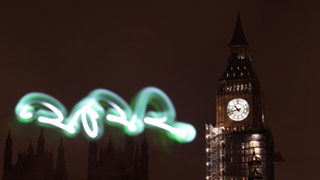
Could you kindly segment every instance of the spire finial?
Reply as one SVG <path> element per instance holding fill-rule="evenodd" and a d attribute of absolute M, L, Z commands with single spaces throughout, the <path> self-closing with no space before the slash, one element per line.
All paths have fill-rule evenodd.
<path fill-rule="evenodd" d="M 235 2 L 238 12 L 239 11 L 241 2 L 239 1 L 241 0 L 236 0 L 236 4 Z"/>

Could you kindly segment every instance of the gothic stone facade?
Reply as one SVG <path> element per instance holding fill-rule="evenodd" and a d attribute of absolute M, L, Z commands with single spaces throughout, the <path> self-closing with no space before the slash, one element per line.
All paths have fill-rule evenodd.
<path fill-rule="evenodd" d="M 89 146 L 88 155 L 88 171 L 87 180 L 148 180 L 148 163 L 149 159 L 148 150 L 148 145 L 145 136 L 139 150 L 138 146 L 135 147 L 133 140 L 133 137 L 128 137 L 127 135 L 126 140 L 124 153 L 121 149 L 115 149 L 111 139 L 111 136 L 108 144 L 106 148 L 101 147 L 98 158 L 98 150 L 96 142 L 91 142 Z"/>
<path fill-rule="evenodd" d="M 66 172 L 65 167 L 64 149 L 62 139 L 58 151 L 57 164 L 56 169 L 54 169 L 53 156 L 52 149 L 50 152 L 45 149 L 45 141 L 42 128 L 40 135 L 38 139 L 38 146 L 36 152 L 34 152 L 31 142 L 31 140 L 27 151 L 24 150 L 23 152 L 19 151 L 17 163 L 15 164 L 12 163 L 12 154 L 13 156 L 12 147 L 12 141 L 10 131 L 7 138 L 5 142 L 4 158 L 3 167 L 3 180 L 67 180 L 68 176 Z"/>
<path fill-rule="evenodd" d="M 253 68 L 251 61 L 249 45 L 245 38 L 240 19 L 239 11 L 238 13 L 235 30 L 229 46 L 228 66 L 218 82 L 218 88 L 216 92 L 216 125 L 206 124 L 206 180 L 244 180 L 263 179 L 274 180 L 274 162 L 282 160 L 281 153 L 274 153 L 274 144 L 273 137 L 265 121 L 265 108 L 264 97 L 259 80 Z"/>

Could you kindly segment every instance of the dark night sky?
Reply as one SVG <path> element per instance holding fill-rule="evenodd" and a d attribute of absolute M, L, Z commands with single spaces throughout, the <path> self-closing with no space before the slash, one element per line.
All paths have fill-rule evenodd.
<path fill-rule="evenodd" d="M 175 179 L 193 180 L 205 178 L 205 152 L 204 123 L 215 123 L 215 92 L 219 73 L 223 72 L 227 64 L 228 45 L 235 27 L 236 15 L 235 0 L 216 1 L 202 0 L 188 1 L 184 0 L 168 1 L 122 1 L 20 1 L 0 2 L 0 73 L 1 89 L 0 118 L 1 126 L 0 141 L 4 142 L 9 128 L 13 131 L 14 155 L 14 162 L 16 162 L 18 151 L 27 148 L 29 139 L 33 139 L 33 147 L 35 148 L 40 129 L 35 123 L 27 124 L 18 123 L 15 119 L 14 108 L 19 99 L 28 92 L 37 91 L 44 92 L 58 98 L 69 110 L 92 90 L 96 88 L 105 88 L 117 93 L 128 102 L 138 91 L 147 86 L 155 86 L 166 92 L 176 106 L 177 120 L 194 124 L 198 133 L 195 141 L 188 144 L 179 144 L 169 140 L 165 146 L 158 141 L 164 137 L 159 133 L 147 130 L 147 137 L 150 147 L 150 180 Z M 251 48 L 252 62 L 261 82 L 266 98 L 266 120 L 275 138 L 276 151 L 282 151 L 285 162 L 276 164 L 276 179 L 318 179 L 317 171 L 312 171 L 319 156 L 319 151 L 311 147 L 312 138 L 315 134 L 316 128 L 311 122 L 310 110 L 312 93 L 309 88 L 312 77 L 309 70 L 312 65 L 310 51 L 311 22 L 310 15 L 311 6 L 308 1 L 247 0 L 241 3 L 241 18 L 244 31 Z M 84 180 L 86 176 L 88 142 L 81 134 L 74 138 L 68 138 L 62 135 L 61 130 L 45 128 L 46 148 L 53 149 L 55 157 L 60 137 L 64 138 L 65 142 L 67 169 L 71 180 Z M 100 143 L 105 146 L 110 132 L 115 139 L 123 142 L 113 142 L 118 146 L 124 146 L 124 132 L 105 126 L 106 131 Z M 2 169 L 3 158 L 1 154 L 0 159 Z M 5 147 L 0 142 L 0 151 Z"/>

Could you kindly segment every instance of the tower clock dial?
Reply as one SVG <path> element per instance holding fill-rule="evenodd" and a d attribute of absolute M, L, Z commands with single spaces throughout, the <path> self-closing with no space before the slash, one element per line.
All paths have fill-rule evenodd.
<path fill-rule="evenodd" d="M 241 121 L 245 119 L 249 114 L 249 106 L 248 102 L 244 99 L 238 98 L 234 99 L 230 100 L 227 107 L 227 113 L 230 119 L 234 120 L 235 121 Z"/>

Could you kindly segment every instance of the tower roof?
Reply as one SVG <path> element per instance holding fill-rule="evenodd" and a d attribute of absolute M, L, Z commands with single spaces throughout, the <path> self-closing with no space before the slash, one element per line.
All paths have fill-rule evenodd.
<path fill-rule="evenodd" d="M 45 141 L 43 134 L 43 128 L 41 128 L 41 132 L 39 138 L 38 139 L 38 143 L 44 143 Z"/>
<path fill-rule="evenodd" d="M 58 150 L 59 151 L 64 151 L 63 139 L 61 138 L 60 144 Z"/>
<path fill-rule="evenodd" d="M 238 9 L 236 23 L 233 35 L 231 40 L 229 44 L 229 52 L 228 65 L 225 71 L 220 78 L 220 81 L 227 80 L 251 80 L 255 79 L 256 80 L 258 79 L 253 67 L 250 56 L 249 51 L 250 53 L 250 48 L 245 36 L 244 33 L 241 22 L 240 17 L 240 13 Z"/>
<path fill-rule="evenodd" d="M 11 133 L 11 131 L 9 130 L 7 138 L 5 143 L 8 145 L 12 144 Z"/>
<path fill-rule="evenodd" d="M 229 45 L 233 45 L 248 44 L 245 37 L 243 29 L 241 23 L 240 14 L 239 10 L 237 14 L 237 19 L 235 29 L 231 40 L 229 44 Z"/>

